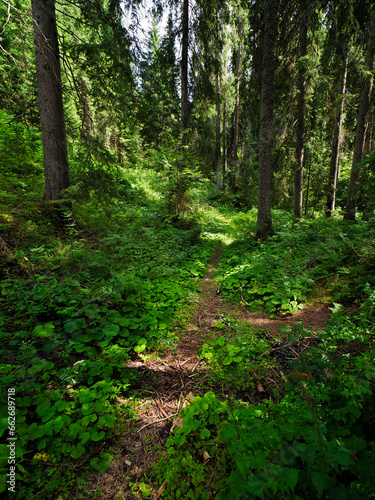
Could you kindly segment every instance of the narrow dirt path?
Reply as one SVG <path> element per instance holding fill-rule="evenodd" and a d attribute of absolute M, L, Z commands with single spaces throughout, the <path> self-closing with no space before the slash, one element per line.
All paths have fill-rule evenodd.
<path fill-rule="evenodd" d="M 274 337 L 279 335 L 278 330 L 281 325 L 293 326 L 297 321 L 303 321 L 304 326 L 313 330 L 324 328 L 324 320 L 329 319 L 330 313 L 327 304 L 307 306 L 293 315 L 272 320 L 266 315 L 250 312 L 243 307 L 235 307 L 224 301 L 217 293 L 217 288 L 214 278 L 223 248 L 222 246 L 216 253 L 210 263 L 206 275 L 202 280 L 195 314 L 182 332 L 176 349 L 159 358 L 155 358 L 140 356 L 137 360 L 128 362 L 125 369 L 137 370 L 139 379 L 135 404 L 137 412 L 135 419 L 126 423 L 126 428 L 115 450 L 112 451 L 114 458 L 107 472 L 101 476 L 92 476 L 89 482 L 90 495 L 84 498 L 94 498 L 95 491 L 101 491 L 101 499 L 135 499 L 150 498 L 157 500 L 163 492 L 153 489 L 150 475 L 151 465 L 157 461 L 164 449 L 165 441 L 173 429 L 178 412 L 191 400 L 192 396 L 203 393 L 210 389 L 205 364 L 199 357 L 199 351 L 203 343 L 219 334 L 215 323 L 224 316 L 251 322 L 253 326 L 258 327 Z M 120 404 L 126 405 L 125 401 L 118 400 Z"/>

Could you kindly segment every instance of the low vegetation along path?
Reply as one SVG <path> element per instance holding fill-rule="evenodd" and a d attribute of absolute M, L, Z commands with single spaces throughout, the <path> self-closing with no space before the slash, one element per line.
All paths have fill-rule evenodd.
<path fill-rule="evenodd" d="M 127 425 L 127 430 L 122 436 L 113 454 L 115 459 L 106 473 L 100 476 L 91 476 L 91 491 L 101 491 L 103 499 L 136 499 L 143 498 L 140 484 L 151 486 L 152 482 L 148 475 L 151 466 L 164 451 L 165 441 L 180 420 L 178 416 L 179 411 L 190 402 L 195 395 L 201 395 L 209 390 L 219 391 L 223 388 L 216 387 L 209 381 L 206 364 L 198 355 L 203 344 L 218 335 L 219 330 L 214 326 L 221 320 L 228 317 L 250 322 L 255 327 L 263 331 L 268 338 L 276 336 L 280 339 L 279 326 L 293 326 L 297 321 L 302 321 L 304 326 L 312 331 L 324 328 L 324 321 L 330 317 L 330 311 L 327 304 L 311 304 L 292 315 L 271 319 L 266 315 L 255 312 L 250 312 L 243 307 L 231 305 L 220 297 L 215 279 L 218 264 L 224 247 L 220 247 L 209 264 L 205 277 L 201 280 L 195 312 L 189 322 L 181 332 L 179 342 L 175 349 L 160 357 L 155 358 L 143 356 L 129 362 L 126 367 L 139 372 L 139 378 L 137 414 Z M 255 380 L 256 387 L 250 395 L 252 401 L 257 402 L 267 397 L 266 383 Z M 161 497 L 164 487 L 163 483 L 158 490 L 154 488 L 151 498 L 156 500 Z M 269 380 L 276 384 L 282 374 L 281 370 L 280 373 L 270 374 Z"/>

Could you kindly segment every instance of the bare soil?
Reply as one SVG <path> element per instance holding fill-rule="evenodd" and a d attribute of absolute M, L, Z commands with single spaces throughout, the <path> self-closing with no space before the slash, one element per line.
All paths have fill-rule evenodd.
<path fill-rule="evenodd" d="M 165 451 L 165 443 L 175 424 L 178 413 L 191 400 L 192 396 L 216 389 L 209 381 L 205 364 L 198 356 L 202 344 L 219 333 L 214 324 L 224 315 L 247 321 L 264 332 L 266 336 L 280 339 L 279 326 L 292 326 L 297 322 L 302 321 L 304 326 L 314 332 L 324 328 L 324 322 L 330 318 L 329 304 L 314 303 L 306 306 L 295 314 L 271 319 L 267 315 L 249 311 L 244 307 L 235 307 L 223 300 L 217 292 L 217 288 L 214 278 L 222 250 L 220 248 L 210 263 L 206 275 L 202 280 L 195 314 L 180 335 L 180 340 L 175 350 L 171 350 L 163 356 L 154 359 L 141 356 L 127 363 L 125 369 L 136 370 L 139 376 L 136 401 L 136 418 L 126 422 L 124 432 L 112 451 L 113 459 L 108 471 L 102 475 L 91 475 L 88 482 L 89 492 L 84 499 L 101 498 L 107 500 L 138 499 L 149 498 L 159 500 L 164 486 L 156 487 L 152 475 L 152 464 L 156 462 Z M 251 401 L 256 402 L 267 396 L 267 380 L 261 382 L 256 379 L 255 387 L 251 394 L 246 395 Z M 281 366 L 279 371 L 268 378 L 269 383 L 277 384 L 283 374 Z M 277 354 L 278 350 L 289 345 L 285 340 L 272 349 Z M 142 488 L 149 488 L 150 494 L 146 495 Z M 126 402 L 119 399 L 120 405 Z M 307 342 L 303 348 L 309 348 Z"/>

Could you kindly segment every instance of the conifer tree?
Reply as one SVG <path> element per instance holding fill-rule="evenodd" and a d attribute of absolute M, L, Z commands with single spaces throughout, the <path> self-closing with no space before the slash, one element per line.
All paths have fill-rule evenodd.
<path fill-rule="evenodd" d="M 260 239 L 264 239 L 272 233 L 271 198 L 271 187 L 272 173 L 271 166 L 272 160 L 271 156 L 273 123 L 274 85 L 275 63 L 275 50 L 277 38 L 278 22 L 278 12 L 279 0 L 267 0 L 265 8 L 264 34 L 263 49 L 263 62 L 261 94 L 260 115 L 259 148 L 259 179 L 257 232 L 256 237 Z"/>
<path fill-rule="evenodd" d="M 300 0 L 299 11 L 299 39 L 298 84 L 298 101 L 297 124 L 296 154 L 297 166 L 295 173 L 294 188 L 294 218 L 302 218 L 303 200 L 303 175 L 304 161 L 305 139 L 306 102 L 306 64 L 305 59 L 307 55 L 307 35 L 308 21 L 306 0 Z"/>
<path fill-rule="evenodd" d="M 366 65 L 367 73 L 364 77 L 363 85 L 360 100 L 360 104 L 358 112 L 356 132 L 354 146 L 353 160 L 345 209 L 344 220 L 355 220 L 356 212 L 357 198 L 361 169 L 360 163 L 362 163 L 365 144 L 368 121 L 368 114 L 370 107 L 370 103 L 373 86 L 373 74 L 375 59 L 375 11 L 373 8 L 369 13 L 369 22 L 366 61 Z"/>
<path fill-rule="evenodd" d="M 61 196 L 61 191 L 69 186 L 69 169 L 63 103 L 59 48 L 56 23 L 55 6 L 55 0 L 31 0 L 32 8 L 38 88 L 38 94 L 43 146 L 45 179 L 44 199 L 49 201 L 58 200 Z"/>

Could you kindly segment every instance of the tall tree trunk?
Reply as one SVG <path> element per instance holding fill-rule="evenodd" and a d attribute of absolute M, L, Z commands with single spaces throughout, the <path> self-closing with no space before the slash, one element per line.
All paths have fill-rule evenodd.
<path fill-rule="evenodd" d="M 183 150 L 187 143 L 186 131 L 188 122 L 188 48 L 189 26 L 189 4 L 188 0 L 183 0 L 182 13 L 182 38 L 181 61 L 181 143 Z"/>
<path fill-rule="evenodd" d="M 274 77 L 275 71 L 275 50 L 277 38 L 278 18 L 277 16 L 279 0 L 267 0 L 265 15 L 263 57 L 262 84 L 261 93 L 260 116 L 259 149 L 259 184 L 258 201 L 257 238 L 263 239 L 272 233 L 271 198 L 271 180 L 272 176 L 271 165 L 272 134 L 273 126 Z"/>
<path fill-rule="evenodd" d="M 311 173 L 311 159 L 309 158 L 307 159 L 308 163 L 307 182 L 306 188 L 305 205 L 305 215 L 307 215 L 308 214 L 309 198 L 310 185 Z"/>
<path fill-rule="evenodd" d="M 339 90 L 340 98 L 335 124 L 330 165 L 329 183 L 327 191 L 326 217 L 331 217 L 335 209 L 336 193 L 337 182 L 339 174 L 339 160 L 342 137 L 342 129 L 344 106 L 344 97 L 346 90 L 346 86 L 348 63 L 347 49 L 345 55 L 345 66 L 342 74 L 341 85 Z"/>
<path fill-rule="evenodd" d="M 31 0 L 32 9 L 36 62 L 38 93 L 43 146 L 45 181 L 44 199 L 53 201 L 61 198 L 61 191 L 69 186 L 69 168 L 67 150 L 62 92 L 61 73 L 55 13 L 55 0 Z"/>
<path fill-rule="evenodd" d="M 222 179 L 221 156 L 221 114 L 220 91 L 220 87 L 219 76 L 220 75 L 216 74 L 216 150 L 215 154 L 216 158 L 216 187 L 221 190 L 222 188 Z"/>
<path fill-rule="evenodd" d="M 305 58 L 307 54 L 307 23 L 306 0 L 301 0 L 300 5 L 300 21 L 299 44 L 299 57 L 300 55 L 298 78 L 298 105 L 297 128 L 296 154 L 297 166 L 295 173 L 294 188 L 294 218 L 301 218 L 303 209 L 303 176 L 304 154 L 305 130 L 306 108 L 306 62 L 301 58 Z"/>
<path fill-rule="evenodd" d="M 223 139 L 223 154 L 224 166 L 223 164 L 224 170 L 224 177 L 226 176 L 227 170 L 228 157 L 227 156 L 227 106 L 226 101 L 224 101 L 223 106 L 223 127 L 222 131 Z"/>
<path fill-rule="evenodd" d="M 234 52 L 235 69 L 236 92 L 235 105 L 233 115 L 233 123 L 232 146 L 230 156 L 230 181 L 232 189 L 235 189 L 237 184 L 238 170 L 238 155 L 239 133 L 239 112 L 240 98 L 239 94 L 240 84 L 240 80 L 239 76 L 240 72 L 240 65 L 241 55 L 240 48 L 237 48 Z"/>
<path fill-rule="evenodd" d="M 363 158 L 363 154 L 366 136 L 367 126 L 367 116 L 370 106 L 371 95 L 372 91 L 373 79 L 372 75 L 367 77 L 361 95 L 360 105 L 357 120 L 356 136 L 355 137 L 353 161 L 352 166 L 345 211 L 344 216 L 344 220 L 355 220 L 358 188 L 361 170 L 360 165 Z M 373 71 L 374 67 L 375 33 L 375 11 L 371 12 L 371 27 L 369 35 L 368 46 L 366 60 L 366 66 L 369 71 Z"/>

